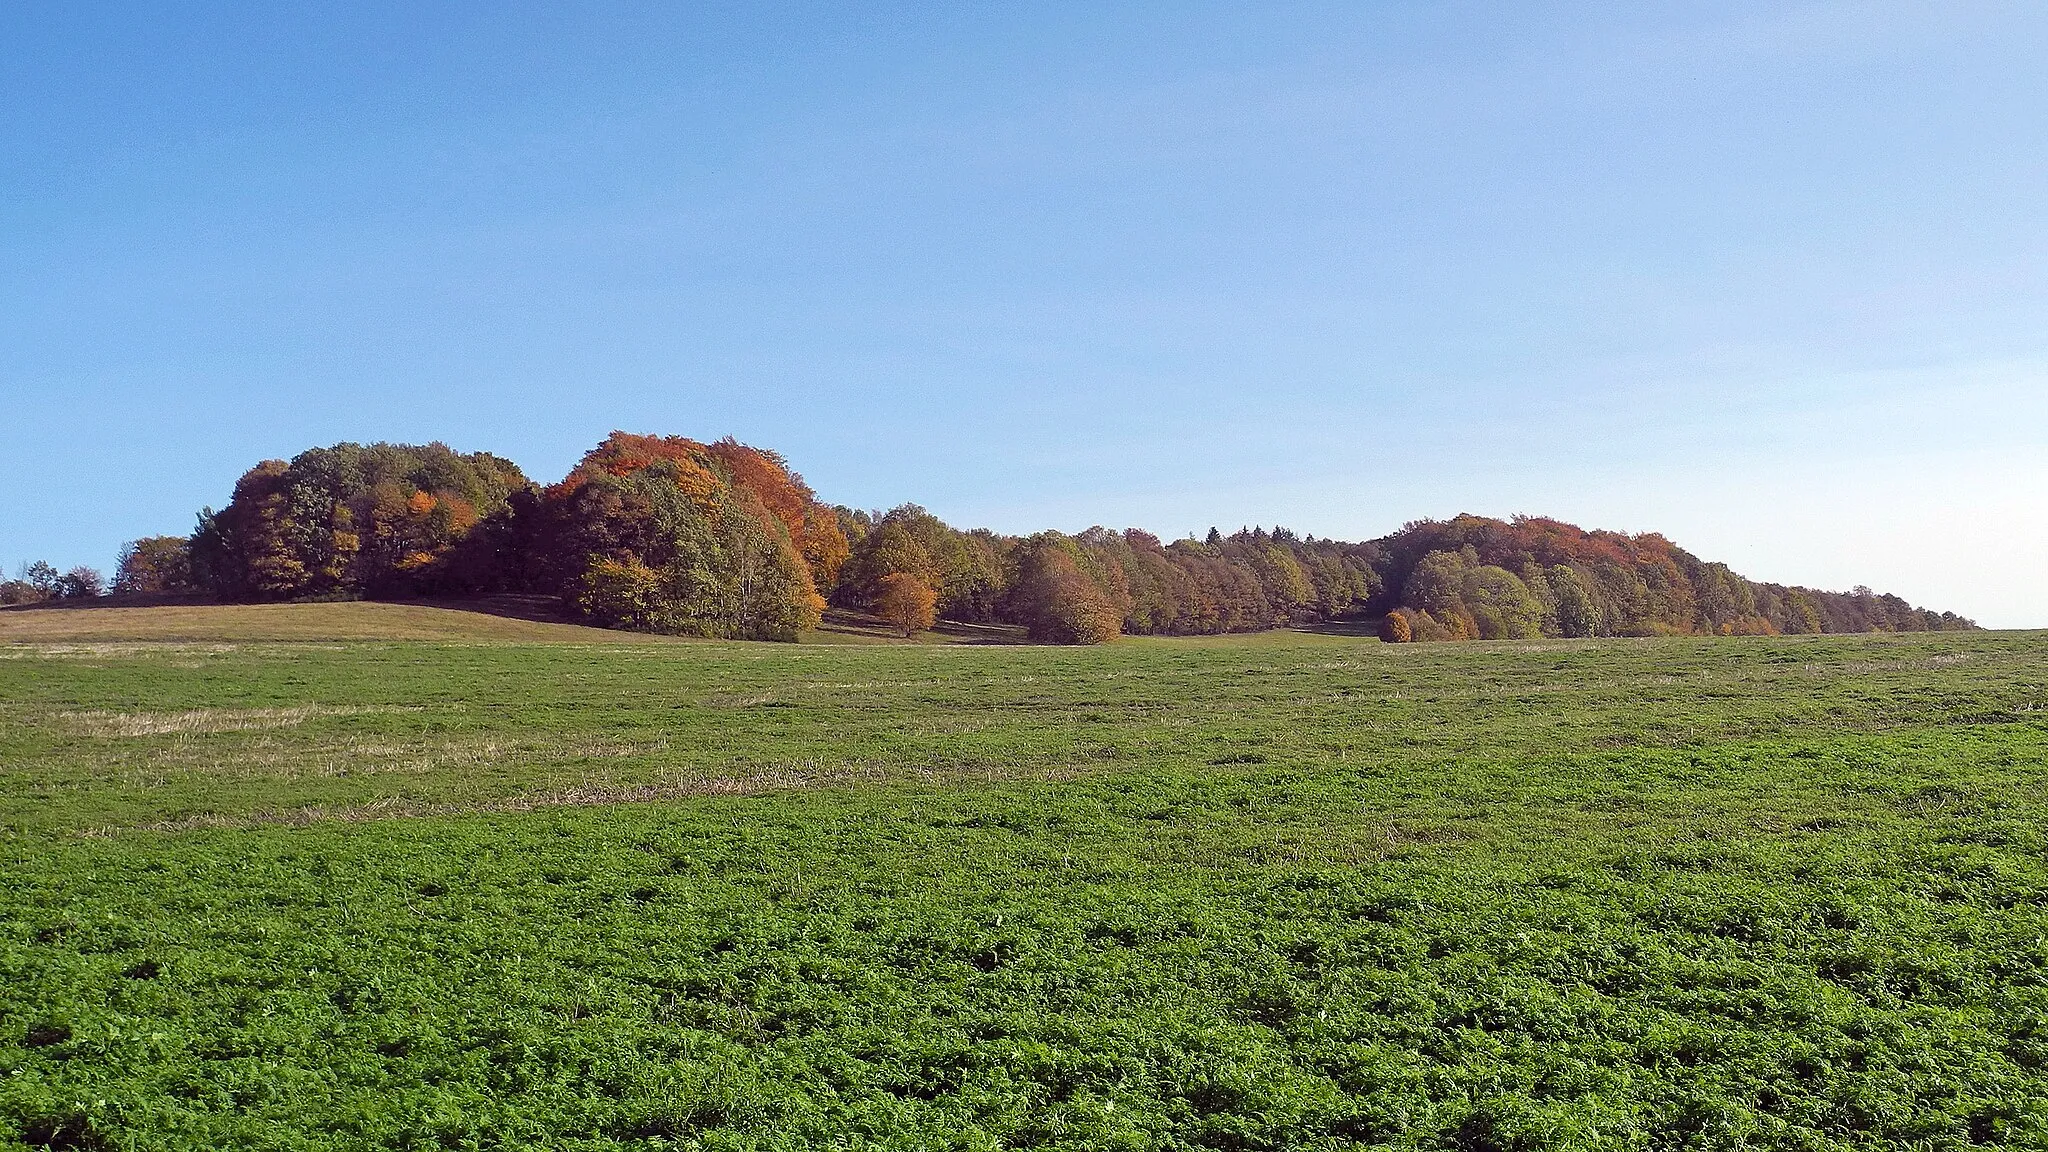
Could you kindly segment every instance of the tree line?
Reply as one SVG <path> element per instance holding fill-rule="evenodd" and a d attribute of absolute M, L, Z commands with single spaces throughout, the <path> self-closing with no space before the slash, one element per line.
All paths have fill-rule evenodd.
<path fill-rule="evenodd" d="M 1974 623 L 1955 614 L 1915 608 L 1899 597 L 1860 587 L 1844 594 L 1750 581 L 1720 563 L 1703 561 L 1659 535 L 1591 531 L 1548 518 L 1519 517 L 1506 521 L 1463 514 L 1449 521 L 1419 521 L 1378 542 L 1387 591 L 1374 606 L 1385 613 L 1382 629 L 1385 638 L 1423 640 L 1715 634 L 1748 635 L 1931 631 L 1974 628 Z"/>
<path fill-rule="evenodd" d="M 1702 561 L 1660 536 L 1591 531 L 1546 518 L 1421 520 L 1376 541 L 1342 542 L 1260 527 L 1168 542 L 1138 529 L 1012 536 L 955 528 L 914 503 L 877 513 L 824 504 L 781 455 L 745 445 L 613 432 L 558 482 L 540 486 L 500 456 L 458 453 L 444 445 L 341 444 L 259 464 L 241 477 L 226 508 L 203 511 L 193 535 L 148 537 L 125 546 L 112 589 L 127 593 L 197 592 L 232 601 L 540 594 L 556 597 L 574 615 L 598 626 L 713 637 L 789 640 L 818 625 L 828 606 L 880 617 L 910 636 L 940 620 L 1021 626 L 1035 642 L 1092 645 L 1125 634 L 1194 635 L 1375 620 L 1382 639 L 1396 642 L 1549 637 L 1916 631 L 1974 628 L 1970 621 L 1860 588 L 1842 594 L 1749 581 L 1722 564 Z M 60 577 L 46 565 L 0 586 L 0 599 L 99 595 L 99 575 L 83 569 Z"/>

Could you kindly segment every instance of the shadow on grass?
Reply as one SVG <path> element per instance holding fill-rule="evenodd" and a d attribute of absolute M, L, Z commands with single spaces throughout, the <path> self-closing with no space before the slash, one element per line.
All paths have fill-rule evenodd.
<path fill-rule="evenodd" d="M 1024 629 L 1018 626 L 941 621 L 934 628 L 911 637 L 904 637 L 900 629 L 876 616 L 844 609 L 827 609 L 816 632 L 824 635 L 858 642 L 993 645 L 1021 645 L 1030 643 Z"/>
<path fill-rule="evenodd" d="M 462 611 L 539 623 L 568 624 L 589 624 L 568 614 L 559 597 L 544 595 L 510 594 L 496 594 L 482 597 L 441 599 L 394 600 L 389 603 L 411 604 Z"/>
<path fill-rule="evenodd" d="M 1291 630 L 1310 634 L 1362 638 L 1378 638 L 1380 622 L 1379 618 L 1336 620 L 1315 624 L 1294 626 Z"/>

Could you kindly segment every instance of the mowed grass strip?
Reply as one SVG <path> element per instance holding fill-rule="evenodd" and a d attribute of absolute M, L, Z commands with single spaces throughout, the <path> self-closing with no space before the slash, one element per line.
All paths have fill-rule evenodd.
<path fill-rule="evenodd" d="M 425 643 L 21 645 L 0 661 L 0 807 L 8 881 L 0 903 L 0 1136 L 30 1147 L 1085 1148 L 2043 1147 L 2048 1120 L 2048 637 L 1988 634 L 1396 647 L 1318 635 L 1121 643 L 1093 651 L 992 647 Z"/>

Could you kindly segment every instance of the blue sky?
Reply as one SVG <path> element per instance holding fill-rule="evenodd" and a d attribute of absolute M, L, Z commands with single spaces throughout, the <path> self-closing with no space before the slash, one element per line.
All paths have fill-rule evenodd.
<path fill-rule="evenodd" d="M 1837 588 L 1861 582 L 2003 626 L 2048 623 L 2048 19 L 2039 4 L 1950 3 L 827 6 L 775 5 L 10 5 L 0 12 L 0 561 L 109 564 L 122 539 L 183 530 L 253 462 L 343 440 L 443 441 L 497 452 L 552 480 L 611 428 L 741 439 L 783 450 L 826 499 L 865 507 L 917 500 L 955 523 L 1008 530 L 1140 525 L 1168 535 L 1259 522 L 1352 539 L 1419 517 L 1527 512 L 1667 536 L 1756 578 Z"/>

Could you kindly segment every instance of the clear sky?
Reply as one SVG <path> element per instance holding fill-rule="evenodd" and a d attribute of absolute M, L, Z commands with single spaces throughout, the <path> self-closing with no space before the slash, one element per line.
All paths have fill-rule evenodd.
<path fill-rule="evenodd" d="M 1140 526 L 1165 534 L 1277 522 L 1315 535 L 1369 538 L 1415 518 L 1523 512 L 1666 536 L 1755 578 L 1838 588 L 1864 583 L 1998 626 L 2048 626 L 2048 13 L 2041 3 L 864 5 L 583 4 L 89 5 L 22 1 L 0 7 L 0 563 L 110 564 L 121 540 L 184 530 L 254 462 L 341 440 L 429 441 L 497 452 L 550 481 L 612 428 L 743 440 L 784 451 L 827 500 L 875 508 L 915 499 L 956 524 L 1011 531 Z"/>

